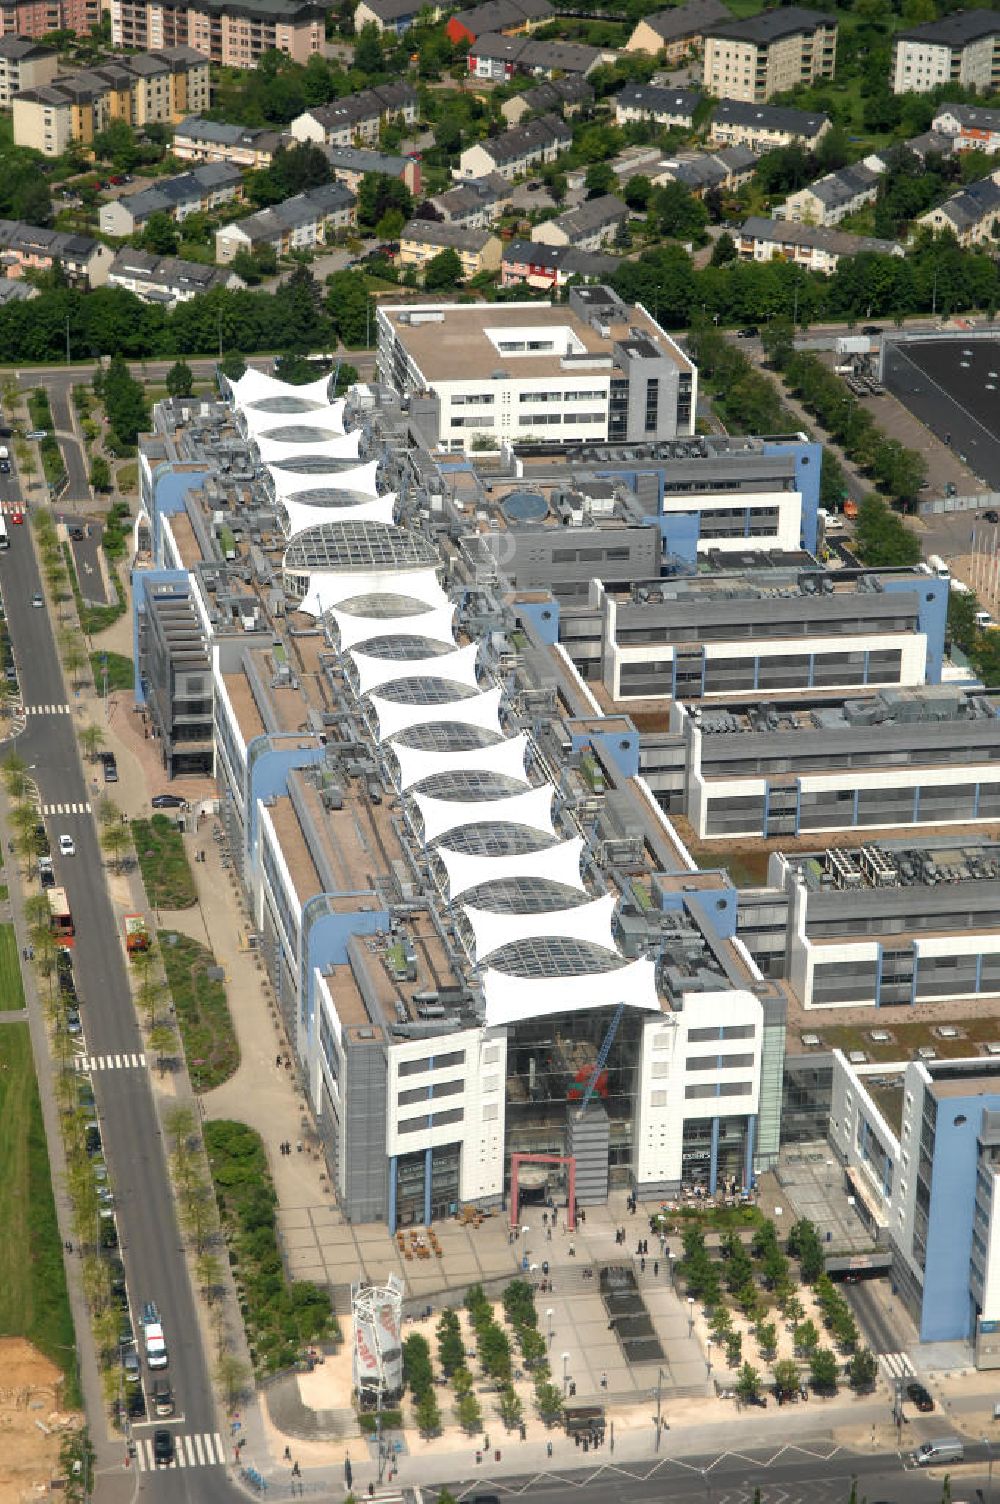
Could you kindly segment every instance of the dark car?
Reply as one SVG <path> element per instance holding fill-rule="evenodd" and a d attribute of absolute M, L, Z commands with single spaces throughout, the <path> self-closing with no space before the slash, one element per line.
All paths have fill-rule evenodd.
<path fill-rule="evenodd" d="M 882 326 L 871 324 L 862 325 L 861 333 L 871 336 L 878 335 L 884 332 Z"/>
<path fill-rule="evenodd" d="M 87 1125 L 85 1131 L 85 1148 L 88 1156 L 93 1156 L 102 1151 L 102 1140 L 99 1126 L 95 1121 Z"/>
<path fill-rule="evenodd" d="M 109 751 L 102 753 L 103 776 L 105 783 L 113 783 L 118 781 L 118 770 L 115 755 Z"/>
<path fill-rule="evenodd" d="M 168 1466 L 174 1461 L 174 1442 L 170 1431 L 165 1429 L 156 1429 L 153 1434 L 153 1450 L 155 1465 L 159 1466 L 163 1465 Z"/>
<path fill-rule="evenodd" d="M 752 339 L 759 337 L 759 328 L 756 326 L 747 326 L 736 331 L 736 337 L 739 339 Z"/>
<path fill-rule="evenodd" d="M 983 518 L 987 523 L 996 524 L 1000 523 L 1000 512 L 994 509 L 989 509 L 983 513 Z"/>
<path fill-rule="evenodd" d="M 934 1401 L 927 1389 L 921 1384 L 917 1382 L 912 1382 L 907 1385 L 906 1396 L 915 1406 L 919 1412 L 926 1413 L 934 1410 Z"/>
<path fill-rule="evenodd" d="M 154 796 L 151 800 L 152 807 L 156 809 L 184 808 L 188 802 L 182 797 L 174 794 L 165 793 Z"/>

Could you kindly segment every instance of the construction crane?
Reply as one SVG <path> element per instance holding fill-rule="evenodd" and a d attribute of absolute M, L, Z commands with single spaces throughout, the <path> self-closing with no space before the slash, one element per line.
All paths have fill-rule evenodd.
<path fill-rule="evenodd" d="M 586 1085 L 576 1119 L 582 1119 L 595 1090 L 601 1073 L 605 1066 L 617 1033 L 626 1004 L 622 1002 L 617 1005 L 597 1056 L 595 1064 Z"/>

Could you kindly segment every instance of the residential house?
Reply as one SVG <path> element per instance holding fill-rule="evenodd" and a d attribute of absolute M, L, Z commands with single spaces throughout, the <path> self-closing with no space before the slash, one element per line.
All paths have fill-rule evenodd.
<path fill-rule="evenodd" d="M 135 294 L 141 301 L 171 308 L 196 296 L 216 289 L 235 290 L 245 286 L 243 279 L 229 269 L 215 267 L 170 256 L 159 256 L 126 246 L 116 254 L 111 264 L 107 279 L 108 285 L 123 288 Z"/>
<path fill-rule="evenodd" d="M 629 210 L 622 200 L 611 194 L 605 194 L 585 201 L 577 207 L 534 226 L 531 232 L 532 241 L 555 246 L 573 246 L 581 250 L 597 250 L 612 244 L 629 218 Z"/>
<path fill-rule="evenodd" d="M 665 54 L 666 63 L 678 63 L 688 54 L 702 47 L 705 27 L 730 19 L 731 14 L 721 0 L 687 0 L 686 4 L 678 5 L 645 17 L 637 23 L 626 44 L 626 53 L 642 52 L 654 55 Z"/>
<path fill-rule="evenodd" d="M 197 211 L 210 212 L 226 204 L 242 200 L 245 193 L 243 174 L 239 168 L 229 163 L 206 163 L 173 178 L 159 180 L 150 187 L 102 205 L 99 212 L 100 233 L 115 237 L 123 237 L 136 233 L 155 213 L 164 213 L 179 222 Z"/>
<path fill-rule="evenodd" d="M 652 122 L 664 127 L 691 130 L 694 124 L 694 116 L 703 96 L 696 90 L 661 88 L 648 85 L 627 85 L 611 100 L 615 110 L 615 122 L 618 126 L 636 122 Z"/>
<path fill-rule="evenodd" d="M 647 166 L 645 174 L 655 187 L 670 181 L 681 183 L 696 197 L 703 198 L 709 191 L 737 191 L 749 182 L 758 164 L 758 156 L 746 146 L 723 147 L 714 152 L 696 151 L 681 153 Z"/>
<path fill-rule="evenodd" d="M 508 181 L 538 166 L 553 162 L 571 146 L 572 135 L 568 126 L 554 115 L 544 115 L 492 138 L 477 143 L 461 153 L 458 174 L 461 178 L 481 178 L 495 171 Z"/>
<path fill-rule="evenodd" d="M 431 198 L 427 203 L 443 221 L 468 228 L 487 229 L 500 218 L 510 201 L 510 186 L 504 178 L 497 174 L 491 174 L 482 179 L 471 179 L 457 184 L 452 188 Z"/>
<path fill-rule="evenodd" d="M 259 171 L 271 166 L 276 153 L 283 145 L 290 144 L 293 138 L 271 129 L 216 122 L 193 115 L 179 123 L 175 131 L 171 151 L 173 156 L 183 161 L 208 162 L 228 162 L 248 170 Z"/>
<path fill-rule="evenodd" d="M 595 98 L 593 87 L 579 74 L 572 74 L 546 81 L 503 102 L 500 108 L 501 115 L 509 125 L 515 125 L 532 116 L 549 112 L 570 118 L 592 108 Z"/>
<path fill-rule="evenodd" d="M 488 33 L 515 35 L 528 32 L 552 19 L 555 13 L 549 0 L 487 0 L 483 4 L 453 15 L 445 26 L 446 34 L 453 44 L 473 43 L 481 36 Z"/>
<path fill-rule="evenodd" d="M 251 253 L 268 246 L 281 256 L 293 250 L 311 249 L 326 242 L 332 233 L 347 228 L 354 222 L 356 199 L 342 184 L 332 183 L 309 190 L 246 218 L 221 227 L 216 234 L 216 260 L 223 264 L 229 262 L 242 250 Z"/>
<path fill-rule="evenodd" d="M 604 49 L 571 42 L 545 41 L 523 36 L 509 36 L 494 33 L 481 36 L 471 45 L 468 56 L 468 70 L 474 78 L 506 83 L 517 73 L 551 78 L 558 74 L 573 75 L 584 78 L 601 65 L 615 61 L 617 54 L 611 49 Z"/>
<path fill-rule="evenodd" d="M 705 90 L 714 96 L 763 103 L 776 94 L 834 75 L 836 63 L 837 23 L 833 17 L 793 5 L 762 12 L 744 20 L 718 21 L 705 28 L 703 78 Z"/>
<path fill-rule="evenodd" d="M 401 36 L 423 15 L 435 22 L 440 19 L 441 8 L 431 0 L 391 0 L 361 0 L 354 12 L 353 24 L 356 34 L 367 25 L 374 25 L 380 33 Z"/>
<path fill-rule="evenodd" d="M 964 248 L 1000 238 L 1000 172 L 986 178 L 970 183 L 950 197 L 943 203 L 918 218 L 917 224 L 926 225 L 936 231 L 951 231 Z"/>
<path fill-rule="evenodd" d="M 39 290 L 26 282 L 19 280 L 10 280 L 4 277 L 0 277 L 0 309 L 16 303 L 28 301 L 39 295 Z"/>
<path fill-rule="evenodd" d="M 400 233 L 399 265 L 406 267 L 422 268 L 437 255 L 446 250 L 454 250 L 461 261 L 463 279 L 467 280 L 483 272 L 499 271 L 501 261 L 501 240 L 484 229 L 467 228 L 459 225 L 431 220 L 411 219 Z"/>
<path fill-rule="evenodd" d="M 812 152 L 831 126 L 829 116 L 818 112 L 807 112 L 789 107 L 754 104 L 731 98 L 722 98 L 713 113 L 708 138 L 710 145 L 743 145 L 761 153 L 796 143 Z"/>
<path fill-rule="evenodd" d="M 363 178 L 369 174 L 379 174 L 400 180 L 409 190 L 414 197 L 420 196 L 422 180 L 420 159 L 370 149 L 340 146 L 323 148 L 336 178 L 356 194 Z"/>
<path fill-rule="evenodd" d="M 781 216 L 787 219 L 822 226 L 833 226 L 876 200 L 880 181 L 884 170 L 878 157 L 874 159 L 880 164 L 876 168 L 861 162 L 826 175 L 799 191 L 788 196 L 780 210 Z"/>
<path fill-rule="evenodd" d="M 588 282 L 603 282 L 612 276 L 620 264 L 622 258 L 604 253 L 581 250 L 574 246 L 548 245 L 535 241 L 517 240 L 505 244 L 502 255 L 501 286 L 524 285 L 543 290 L 562 289 L 573 277 Z"/>
<path fill-rule="evenodd" d="M 0 36 L 44 38 L 58 31 L 71 31 L 85 36 L 100 23 L 102 14 L 102 0 L 0 0 Z"/>
<path fill-rule="evenodd" d="M 417 92 L 410 84 L 401 82 L 377 86 L 323 105 L 310 108 L 291 122 L 290 131 L 296 141 L 312 141 L 325 146 L 350 146 L 356 144 L 377 144 L 382 124 L 389 120 L 400 120 L 408 127 L 416 123 L 419 105 Z"/>
<path fill-rule="evenodd" d="M 91 237 L 37 227 L 21 221 L 0 220 L 0 267 L 4 276 L 13 280 L 22 277 L 26 271 L 49 271 L 58 263 L 70 282 L 85 289 L 104 285 L 115 252 Z"/>
<path fill-rule="evenodd" d="M 0 107 L 10 108 L 14 95 L 24 90 L 51 83 L 59 71 L 59 59 L 57 49 L 42 45 L 31 37 L 12 35 L 0 35 Z"/>
<path fill-rule="evenodd" d="M 110 0 L 112 45 L 125 48 L 184 45 L 197 49 L 217 65 L 253 69 L 262 55 L 275 50 L 304 65 L 312 55 L 322 53 L 325 40 L 325 8 L 317 0 Z"/>
<path fill-rule="evenodd" d="M 950 82 L 992 94 L 1000 84 L 1000 14 L 993 10 L 980 9 L 968 11 L 959 10 L 909 29 L 896 32 L 893 38 L 892 89 L 897 94 L 909 92 L 924 93 Z"/>
<path fill-rule="evenodd" d="M 753 216 L 747 219 L 734 239 L 741 259 L 761 261 L 782 260 L 792 262 L 809 270 L 828 274 L 834 271 L 840 259 L 867 253 L 902 256 L 904 248 L 895 242 L 851 234 L 838 230 L 780 219 L 771 219 Z"/>
<path fill-rule="evenodd" d="M 23 90 L 12 98 L 14 144 L 32 148 L 48 156 L 59 156 L 75 143 L 88 147 L 112 119 L 123 119 L 138 130 L 150 124 L 177 124 L 190 109 L 206 109 L 210 100 L 209 59 L 186 46 L 166 48 L 55 77 L 50 83 Z"/>
<path fill-rule="evenodd" d="M 974 106 L 948 103 L 940 106 L 932 121 L 932 129 L 950 139 L 955 150 L 979 150 L 991 155 L 1000 150 L 1000 111 Z"/>

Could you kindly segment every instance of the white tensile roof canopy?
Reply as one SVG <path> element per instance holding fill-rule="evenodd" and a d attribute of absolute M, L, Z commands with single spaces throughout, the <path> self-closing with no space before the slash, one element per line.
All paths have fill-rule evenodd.
<path fill-rule="evenodd" d="M 435 568 L 422 567 L 408 571 L 400 569 L 362 572 L 312 570 L 309 587 L 299 609 L 311 615 L 318 616 L 355 598 L 379 595 L 401 595 L 421 601 L 430 609 L 447 610 L 450 618 L 453 608 L 446 593 L 440 586 Z M 389 619 L 381 623 L 384 630 L 377 635 L 385 635 L 389 630 Z M 414 624 L 420 620 L 419 615 L 400 619 Z"/>
<path fill-rule="evenodd" d="M 283 441 L 260 437 L 255 442 L 261 463 L 266 464 L 292 459 L 335 458 L 358 459 L 360 450 L 361 431 L 356 429 L 348 433 L 326 438 L 317 438 L 307 441 Z"/>
<path fill-rule="evenodd" d="M 331 376 L 327 374 L 313 382 L 303 385 L 296 385 L 255 369 L 249 366 L 238 380 L 228 380 L 235 404 L 241 410 L 254 402 L 273 397 L 290 396 L 327 404 Z"/>
<path fill-rule="evenodd" d="M 410 679 L 433 678 L 475 689 L 478 685 L 477 674 L 478 643 L 471 643 L 450 653 L 415 659 L 375 657 L 353 649 L 351 655 L 358 678 L 360 694 L 365 694 L 382 686 Z"/>
<path fill-rule="evenodd" d="M 487 968 L 482 979 L 486 1026 L 502 1025 L 553 1014 L 581 1012 L 600 1007 L 613 1007 L 621 1003 L 640 1010 L 660 1013 L 661 1009 L 656 987 L 654 961 L 644 957 L 615 970 L 557 977 L 527 978 Z"/>
<path fill-rule="evenodd" d="M 525 939 L 554 936 L 565 937 L 595 945 L 612 952 L 616 950 L 612 932 L 612 920 L 617 901 L 614 895 L 605 895 L 593 901 L 564 909 L 520 914 L 507 912 L 496 912 L 469 905 L 463 906 L 462 912 L 472 928 L 476 958 L 480 961 L 502 947 Z"/>
<path fill-rule="evenodd" d="M 392 525 L 394 521 L 394 510 L 397 493 L 386 493 L 353 505 L 338 507 L 305 504 L 286 498 L 282 502 L 288 521 L 289 537 L 324 523 L 348 520 L 377 522 Z"/>
<path fill-rule="evenodd" d="M 500 706 L 502 691 L 498 686 L 478 694 L 456 700 L 426 704 L 403 703 L 389 700 L 373 694 L 369 699 L 378 719 L 378 736 L 381 743 L 414 726 L 431 723 L 459 723 L 499 734 L 501 730 L 500 721 Z"/>
<path fill-rule="evenodd" d="M 472 772 L 494 774 L 525 783 L 529 782 L 523 766 L 528 739 L 524 732 L 487 746 L 458 751 L 441 751 L 410 747 L 398 742 L 391 744 L 400 769 L 399 786 L 403 792 L 435 775 L 464 772 Z"/>
<path fill-rule="evenodd" d="M 290 426 L 325 429 L 341 434 L 345 432 L 344 419 L 345 401 L 341 399 L 331 404 L 313 407 L 295 412 L 284 413 L 265 410 L 251 405 L 239 410 L 250 437 L 263 436 L 268 430 Z"/>
<path fill-rule="evenodd" d="M 274 463 L 267 466 L 276 500 L 286 501 L 299 495 L 322 489 L 343 489 L 374 497 L 378 496 L 377 481 L 378 460 L 372 460 L 348 469 L 340 468 L 310 473 L 284 469 Z"/>
<path fill-rule="evenodd" d="M 555 791 L 551 785 L 544 784 L 520 793 L 493 800 L 446 800 L 418 793 L 412 796 L 421 814 L 425 842 L 429 844 L 448 831 L 486 823 L 499 823 L 525 826 L 547 835 L 554 835 L 551 807 Z"/>
<path fill-rule="evenodd" d="M 422 638 L 435 642 L 450 643 L 454 641 L 452 627 L 454 608 L 450 603 L 421 613 L 388 617 L 373 617 L 357 615 L 338 609 L 330 609 L 329 614 L 337 628 L 341 652 L 347 652 L 359 644 L 379 638 Z M 409 593 L 401 589 L 400 594 Z"/>
<path fill-rule="evenodd" d="M 492 856 L 452 850 L 443 845 L 435 847 L 435 854 L 443 864 L 447 874 L 450 899 L 454 900 L 469 890 L 491 882 L 535 878 L 547 880 L 564 887 L 587 891 L 580 872 L 580 860 L 584 844 L 582 837 L 574 837 L 568 840 L 528 852 Z"/>

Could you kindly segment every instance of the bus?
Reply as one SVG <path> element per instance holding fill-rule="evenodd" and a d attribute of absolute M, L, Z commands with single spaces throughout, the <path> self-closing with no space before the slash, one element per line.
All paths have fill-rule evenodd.
<path fill-rule="evenodd" d="M 73 920 L 66 892 L 63 887 L 54 887 L 47 890 L 50 914 L 50 927 L 58 944 L 71 946 L 75 932 Z"/>
<path fill-rule="evenodd" d="M 10 546 L 10 541 L 6 518 L 1 512 L 0 515 L 0 550 L 7 550 Z"/>

